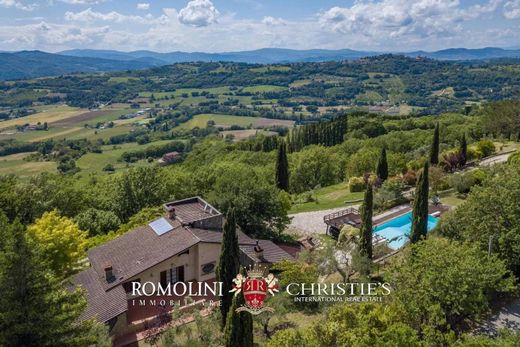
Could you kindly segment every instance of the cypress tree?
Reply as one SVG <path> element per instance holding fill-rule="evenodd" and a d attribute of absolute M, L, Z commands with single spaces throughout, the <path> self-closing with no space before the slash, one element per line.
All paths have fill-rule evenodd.
<path fill-rule="evenodd" d="M 460 147 L 461 163 L 462 166 L 466 165 L 467 159 L 467 143 L 465 134 L 464 133 L 461 139 Z"/>
<path fill-rule="evenodd" d="M 433 165 L 437 165 L 439 162 L 439 148 L 440 144 L 439 133 L 439 123 L 437 123 L 434 132 L 430 155 L 430 163 Z"/>
<path fill-rule="evenodd" d="M 242 292 L 238 295 L 233 297 L 232 303 L 226 322 L 224 333 L 224 347 L 253 347 L 253 323 L 251 314 L 248 312 L 236 312 L 237 308 L 243 305 L 245 302 Z"/>
<path fill-rule="evenodd" d="M 428 211 L 429 183 L 428 178 L 429 164 L 426 162 L 417 182 L 415 193 L 415 198 L 413 204 L 412 223 L 411 227 L 410 242 L 415 243 L 426 237 L 427 233 Z"/>
<path fill-rule="evenodd" d="M 289 190 L 289 169 L 288 164 L 287 151 L 285 141 L 282 141 L 279 146 L 277 159 L 276 166 L 276 174 L 275 178 L 277 187 L 282 190 L 287 191 Z"/>
<path fill-rule="evenodd" d="M 372 238 L 373 234 L 372 227 L 373 205 L 373 189 L 372 185 L 368 184 L 365 192 L 363 204 L 361 208 L 361 218 L 360 241 L 360 254 L 372 260 Z"/>
<path fill-rule="evenodd" d="M 4 238 L 0 243 L 0 346 L 86 346 L 95 345 L 96 337 L 90 335 L 89 331 L 92 326 L 91 322 L 78 323 L 78 319 L 86 305 L 85 299 L 80 291 L 70 291 L 64 288 L 62 282 L 46 271 L 47 265 L 42 259 L 38 245 L 26 239 L 24 227 L 16 222 L 12 225 L 7 225 L 4 217 L 0 216 L 2 229 L 6 228 L 3 234 Z"/>
<path fill-rule="evenodd" d="M 236 228 L 235 212 L 233 208 L 228 211 L 223 228 L 223 233 L 220 257 L 216 272 L 217 281 L 222 282 L 222 293 L 220 310 L 222 318 L 221 323 L 221 327 L 224 328 L 226 321 L 226 317 L 232 304 L 233 294 L 229 292 L 232 288 L 233 280 L 240 270 L 239 259 L 239 251 L 238 238 Z"/>
<path fill-rule="evenodd" d="M 386 148 L 383 147 L 381 153 L 377 166 L 377 168 L 376 172 L 379 179 L 383 182 L 388 178 L 388 165 L 387 161 Z"/>

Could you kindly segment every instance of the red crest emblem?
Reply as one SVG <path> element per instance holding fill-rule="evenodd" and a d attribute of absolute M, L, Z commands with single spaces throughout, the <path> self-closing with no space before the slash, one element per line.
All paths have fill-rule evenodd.
<path fill-rule="evenodd" d="M 264 306 L 264 302 L 268 292 L 272 295 L 279 291 L 278 288 L 278 280 L 273 274 L 269 273 L 267 277 L 263 277 L 265 270 L 256 264 L 255 266 L 247 271 L 247 277 L 245 277 L 239 273 L 233 281 L 234 282 L 233 289 L 229 292 L 234 292 L 235 296 L 243 292 L 246 305 L 238 308 L 236 312 L 246 311 L 256 315 L 265 311 L 274 312 L 272 308 Z"/>
<path fill-rule="evenodd" d="M 260 309 L 263 305 L 266 296 L 267 288 L 267 284 L 264 278 L 248 278 L 243 285 L 243 292 L 246 303 L 251 307 L 255 309 Z"/>

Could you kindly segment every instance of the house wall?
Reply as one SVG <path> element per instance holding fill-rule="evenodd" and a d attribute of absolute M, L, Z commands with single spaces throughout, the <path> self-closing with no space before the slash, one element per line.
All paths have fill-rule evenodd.
<path fill-rule="evenodd" d="M 216 276 L 214 269 L 211 273 L 204 274 L 202 270 L 203 265 L 214 262 L 215 264 L 215 269 L 218 264 L 221 248 L 221 243 L 198 243 L 199 249 L 198 248 L 199 253 L 197 271 L 199 281 L 205 281 L 216 278 Z"/>
<path fill-rule="evenodd" d="M 218 215 L 213 217 L 208 218 L 198 221 L 193 222 L 192 225 L 193 227 L 197 228 L 214 230 L 218 230 L 222 229 L 223 221 L 223 217 L 222 215 Z"/>
<path fill-rule="evenodd" d="M 202 270 L 202 266 L 208 263 L 215 262 L 215 267 L 218 263 L 221 244 L 205 243 L 200 243 L 188 249 L 190 254 L 185 254 L 178 256 L 174 256 L 154 266 L 131 278 L 126 283 L 136 279 L 140 279 L 141 283 L 146 282 L 160 283 L 160 273 L 177 266 L 184 266 L 184 276 L 185 281 L 203 281 L 215 278 L 215 272 L 207 274 L 203 274 Z"/>
<path fill-rule="evenodd" d="M 176 255 L 150 268 L 131 278 L 125 282 L 129 282 L 136 279 L 140 279 L 141 283 L 145 282 L 149 282 L 160 283 L 160 272 L 168 270 L 173 267 L 184 266 L 184 273 L 185 281 L 195 280 L 197 277 L 196 269 L 197 249 L 198 245 L 189 248 L 189 254 Z"/>
<path fill-rule="evenodd" d="M 129 331 L 129 329 L 127 319 L 126 312 L 125 312 L 115 317 L 115 322 L 112 328 L 110 329 L 109 334 L 112 336 L 118 336 L 125 333 Z"/>

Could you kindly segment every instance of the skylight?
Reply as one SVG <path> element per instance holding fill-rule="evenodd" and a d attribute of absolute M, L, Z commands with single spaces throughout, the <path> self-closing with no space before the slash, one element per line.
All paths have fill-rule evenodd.
<path fill-rule="evenodd" d="M 164 234 L 174 229 L 171 225 L 165 218 L 162 217 L 150 223 L 149 224 L 149 225 L 154 231 L 159 236 Z"/>

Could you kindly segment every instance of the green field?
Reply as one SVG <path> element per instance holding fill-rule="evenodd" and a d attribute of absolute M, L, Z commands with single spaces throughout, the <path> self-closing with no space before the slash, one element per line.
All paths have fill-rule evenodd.
<path fill-rule="evenodd" d="M 275 65 L 271 66 L 265 66 L 253 68 L 251 68 L 248 70 L 257 73 L 263 73 L 277 71 L 284 72 L 289 71 L 292 69 L 288 66 L 280 66 Z"/>
<path fill-rule="evenodd" d="M 257 117 L 245 117 L 228 115 L 212 114 L 201 114 L 195 116 L 189 121 L 178 126 L 177 129 L 192 129 L 196 127 L 203 128 L 207 126 L 207 121 L 213 120 L 218 128 L 220 126 L 227 127 L 233 125 L 237 125 L 241 126 L 246 127 L 250 125 L 254 125 L 258 119 Z"/>
<path fill-rule="evenodd" d="M 7 175 L 12 174 L 21 177 L 27 177 L 43 172 L 55 172 L 57 166 L 55 162 L 33 162 L 25 161 L 24 158 L 31 154 L 29 153 L 22 153 L 1 157 L 0 158 L 0 175 Z"/>
<path fill-rule="evenodd" d="M 34 124 L 46 122 L 50 123 L 60 121 L 70 117 L 76 116 L 80 114 L 86 110 L 62 105 L 58 106 L 48 106 L 44 108 L 41 112 L 24 117 L 12 119 L 0 122 L 0 129 L 4 129 L 18 125 L 28 124 Z"/>
<path fill-rule="evenodd" d="M 121 155 L 125 152 L 136 150 L 144 149 L 150 146 L 161 145 L 171 142 L 170 140 L 165 140 L 161 141 L 157 141 L 142 145 L 138 145 L 137 143 L 127 143 L 115 146 L 109 145 L 102 146 L 103 153 L 87 153 L 77 160 L 76 165 L 81 169 L 81 173 L 100 173 L 107 164 L 112 164 L 116 170 L 120 170 L 135 166 L 145 165 L 148 163 L 144 160 L 136 163 L 128 164 L 126 162 L 120 161 Z"/>
<path fill-rule="evenodd" d="M 72 139 L 87 138 L 92 140 L 101 139 L 107 139 L 112 136 L 130 132 L 134 128 L 133 124 L 140 119 L 121 120 L 117 119 L 123 114 L 130 111 L 122 108 L 112 109 L 108 108 L 101 111 L 90 111 L 86 109 L 77 109 L 61 106 L 48 109 L 37 114 L 0 123 L 0 129 L 3 124 L 12 126 L 8 129 L 5 128 L 0 134 L 0 140 L 14 138 L 20 141 L 34 142 L 43 141 L 49 139 Z M 12 127 L 14 123 L 23 124 L 29 123 L 31 124 L 42 123 L 46 121 L 49 127 L 47 131 L 34 131 L 18 132 Z M 98 123 L 105 123 L 113 120 L 115 124 L 114 128 L 100 129 L 86 128 L 85 123 L 93 127 Z"/>
<path fill-rule="evenodd" d="M 348 184 L 345 183 L 338 184 L 318 189 L 313 192 L 312 196 L 316 201 L 301 203 L 295 203 L 289 212 L 291 214 L 303 212 L 315 211 L 340 207 L 360 203 L 355 201 L 363 198 L 364 193 L 362 192 L 351 193 L 348 189 Z M 345 203 L 350 202 L 352 203 Z"/>
<path fill-rule="evenodd" d="M 272 85 L 255 85 L 257 86 L 252 86 L 246 87 L 241 90 L 244 92 L 256 93 L 269 92 L 273 92 L 285 90 L 288 88 L 284 87 Z"/>

